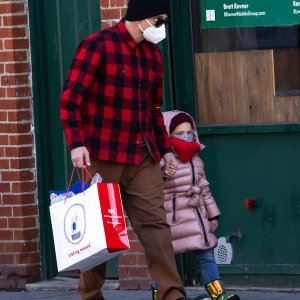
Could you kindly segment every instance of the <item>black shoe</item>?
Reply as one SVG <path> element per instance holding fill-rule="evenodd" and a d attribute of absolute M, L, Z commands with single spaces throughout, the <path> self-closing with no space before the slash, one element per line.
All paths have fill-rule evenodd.
<path fill-rule="evenodd" d="M 240 300 L 240 297 L 237 295 L 229 295 L 228 298 L 228 300 Z"/>
<path fill-rule="evenodd" d="M 194 300 L 192 298 L 188 297 L 181 297 L 179 298 L 175 299 L 177 300 Z"/>

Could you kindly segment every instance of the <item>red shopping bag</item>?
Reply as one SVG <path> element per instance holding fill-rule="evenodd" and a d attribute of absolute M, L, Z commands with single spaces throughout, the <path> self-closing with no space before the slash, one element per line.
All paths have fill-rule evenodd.
<path fill-rule="evenodd" d="M 50 212 L 55 248 L 58 271 L 78 270 L 85 271 L 90 269 L 120 254 L 129 249 L 129 244 L 119 186 L 120 185 L 111 183 L 95 183 L 83 192 L 63 201 L 58 202 L 50 206 Z"/>

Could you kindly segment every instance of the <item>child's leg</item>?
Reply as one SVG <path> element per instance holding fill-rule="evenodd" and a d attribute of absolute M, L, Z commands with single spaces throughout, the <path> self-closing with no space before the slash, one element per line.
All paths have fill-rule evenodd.
<path fill-rule="evenodd" d="M 194 253 L 198 268 L 201 272 L 202 276 L 206 289 L 210 296 L 214 300 L 228 300 L 227 294 L 220 280 L 220 276 L 216 262 L 215 262 L 213 249 L 209 249 L 207 250 L 199 251 L 195 251 Z"/>
<path fill-rule="evenodd" d="M 207 249 L 209 250 L 204 250 L 194 251 L 195 258 L 197 263 L 197 267 L 200 272 L 201 270 L 202 277 L 205 285 L 215 280 L 219 280 L 220 278 L 218 268 L 215 261 L 213 249 Z"/>
<path fill-rule="evenodd" d="M 194 251 L 195 258 L 197 262 L 197 266 L 199 271 L 201 272 L 206 289 L 211 299 L 216 300 L 238 300 L 240 299 L 238 295 L 232 295 L 228 296 L 220 279 L 220 276 L 216 262 L 215 262 L 213 249 L 210 249 L 202 251 Z M 201 296 L 195 298 L 195 300 L 199 299 L 208 299 Z"/>

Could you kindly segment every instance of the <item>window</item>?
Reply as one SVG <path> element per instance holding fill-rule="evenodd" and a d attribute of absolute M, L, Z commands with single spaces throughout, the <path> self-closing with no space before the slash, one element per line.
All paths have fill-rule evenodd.
<path fill-rule="evenodd" d="M 300 66 L 300 48 L 291 48 L 289 49 L 276 49 L 273 51 L 274 63 L 275 88 L 275 96 L 300 96 L 300 72 L 299 74 Z"/>
<path fill-rule="evenodd" d="M 260 124 L 279 124 L 300 122 L 300 25 L 278 26 L 266 26 L 230 28 L 201 28 L 201 18 L 203 14 L 200 4 L 206 1 L 192 0 L 192 16 L 195 75 L 199 121 L 200 125 L 237 125 Z M 214 15 L 210 13 L 209 17 L 213 19 Z"/>

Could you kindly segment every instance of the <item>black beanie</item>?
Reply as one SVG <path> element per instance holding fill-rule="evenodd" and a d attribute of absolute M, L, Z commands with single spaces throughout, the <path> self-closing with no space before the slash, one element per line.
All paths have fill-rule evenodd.
<path fill-rule="evenodd" d="M 125 16 L 124 19 L 130 21 L 138 21 L 157 16 L 163 14 L 168 14 L 169 11 L 168 8 L 167 0 L 129 0 L 128 3 L 127 11 Z"/>
<path fill-rule="evenodd" d="M 183 112 L 180 112 L 172 118 L 169 128 L 169 132 L 172 133 L 175 128 L 180 124 L 184 122 L 186 122 L 190 123 L 193 129 L 195 129 L 194 127 L 194 123 L 192 118 L 187 114 Z"/>

